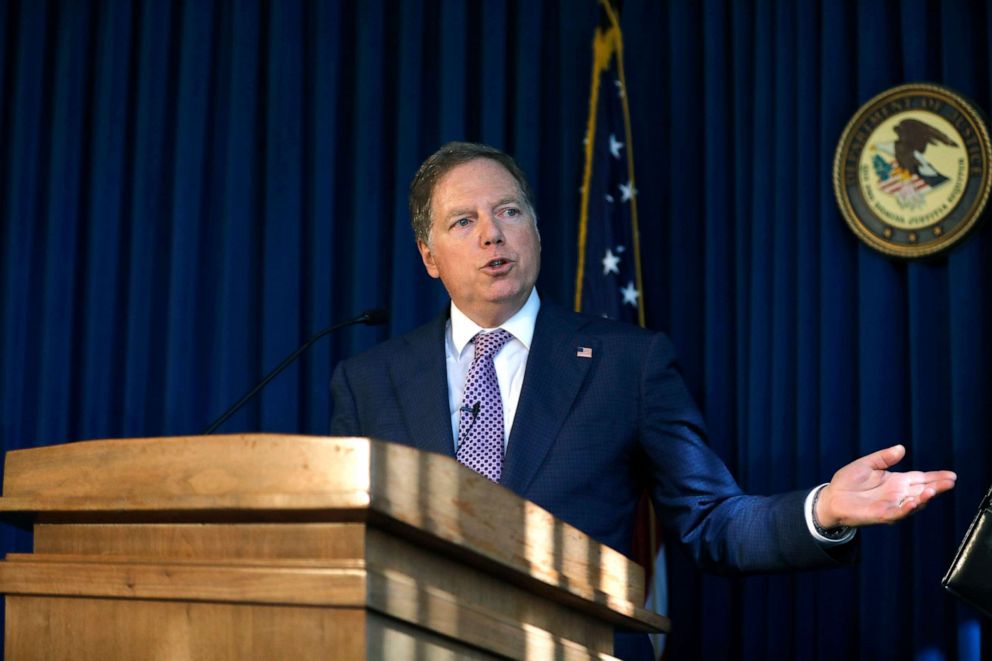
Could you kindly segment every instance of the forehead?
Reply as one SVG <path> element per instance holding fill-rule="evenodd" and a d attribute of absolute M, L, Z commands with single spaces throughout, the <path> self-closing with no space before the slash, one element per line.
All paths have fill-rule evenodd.
<path fill-rule="evenodd" d="M 435 186 L 432 205 L 433 211 L 443 213 L 449 210 L 467 205 L 486 205 L 510 198 L 519 200 L 523 195 L 518 183 L 511 173 L 496 161 L 486 158 L 478 158 L 471 161 L 457 165 L 442 176 Z"/>

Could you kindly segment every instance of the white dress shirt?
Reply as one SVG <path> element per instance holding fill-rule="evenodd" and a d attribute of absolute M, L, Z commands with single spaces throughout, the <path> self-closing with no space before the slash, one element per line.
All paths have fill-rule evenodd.
<path fill-rule="evenodd" d="M 540 300 L 535 287 L 521 309 L 509 319 L 499 326 L 513 337 L 493 358 L 502 401 L 504 422 L 504 451 L 513 424 L 523 381 L 526 364 L 540 307 Z M 474 346 L 470 341 L 481 331 L 491 331 L 496 329 L 482 328 L 470 319 L 451 302 L 450 316 L 445 335 L 445 347 L 450 411 L 454 445 L 457 452 L 460 411 L 463 402 L 466 377 L 474 358 Z"/>

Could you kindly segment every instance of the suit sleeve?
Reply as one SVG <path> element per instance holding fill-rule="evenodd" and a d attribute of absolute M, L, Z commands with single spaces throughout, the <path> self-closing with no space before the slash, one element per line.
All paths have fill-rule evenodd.
<path fill-rule="evenodd" d="M 356 400 L 347 375 L 347 361 L 343 361 L 337 365 L 333 373 L 331 381 L 332 405 L 332 415 L 330 433 L 337 436 L 356 436 L 361 435 L 360 423 L 358 418 Z"/>
<path fill-rule="evenodd" d="M 750 496 L 743 493 L 725 465 L 706 443 L 703 421 L 677 369 L 673 348 L 665 336 L 659 334 L 652 340 L 640 383 L 640 440 L 651 469 L 652 496 L 667 534 L 684 544 L 698 565 L 712 571 L 734 574 L 832 566 L 855 559 L 857 543 L 828 549 L 817 543 L 806 527 L 803 505 L 808 489 L 774 496 Z"/>

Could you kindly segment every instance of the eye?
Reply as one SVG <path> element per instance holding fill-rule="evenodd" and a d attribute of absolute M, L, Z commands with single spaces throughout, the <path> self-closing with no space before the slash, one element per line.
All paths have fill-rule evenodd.
<path fill-rule="evenodd" d="M 518 209 L 514 207 L 508 207 L 502 210 L 502 215 L 509 217 L 515 217 L 520 216 L 522 212 Z"/>
<path fill-rule="evenodd" d="M 463 218 L 459 218 L 453 222 L 452 227 L 467 227 L 471 222 L 469 218 L 465 217 Z"/>

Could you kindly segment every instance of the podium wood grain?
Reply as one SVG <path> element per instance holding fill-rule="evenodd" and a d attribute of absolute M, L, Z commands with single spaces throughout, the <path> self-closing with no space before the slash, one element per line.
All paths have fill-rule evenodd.
<path fill-rule="evenodd" d="M 251 434 L 247 435 L 94 441 L 8 452 L 0 512 L 30 519 L 35 529 L 33 554 L 10 554 L 0 565 L 0 588 L 7 596 L 6 659 L 221 659 L 506 658 L 567 659 L 610 658 L 614 625 L 640 631 L 667 629 L 667 620 L 638 606 L 643 600 L 643 576 L 638 566 L 536 506 L 472 473 L 447 457 L 368 439 Z"/>

